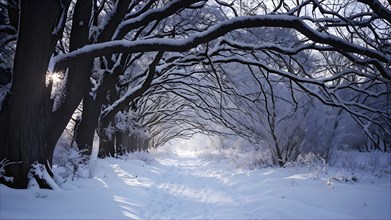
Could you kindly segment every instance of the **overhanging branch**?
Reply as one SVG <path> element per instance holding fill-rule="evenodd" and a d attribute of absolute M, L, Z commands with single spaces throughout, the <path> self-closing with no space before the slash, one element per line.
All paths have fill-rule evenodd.
<path fill-rule="evenodd" d="M 224 35 L 233 30 L 246 28 L 265 27 L 275 27 L 292 28 L 304 35 L 311 40 L 316 43 L 332 46 L 336 50 L 340 50 L 356 54 L 370 58 L 377 62 L 376 68 L 380 66 L 386 71 L 380 71 L 381 75 L 386 79 L 391 80 L 391 70 L 389 66 L 391 62 L 391 55 L 380 52 L 380 51 L 352 43 L 336 36 L 319 32 L 313 29 L 298 17 L 286 15 L 260 15 L 258 16 L 248 16 L 238 17 L 215 25 L 205 31 L 194 34 L 186 39 L 152 39 L 132 41 L 119 40 L 86 46 L 76 51 L 71 52 L 67 54 L 58 55 L 52 59 L 51 66 L 52 70 L 60 70 L 66 68 L 77 59 L 88 58 L 92 58 L 100 56 L 105 56 L 116 53 L 131 53 L 155 51 L 175 51 L 179 52 L 186 51 L 199 45 L 210 41 Z"/>

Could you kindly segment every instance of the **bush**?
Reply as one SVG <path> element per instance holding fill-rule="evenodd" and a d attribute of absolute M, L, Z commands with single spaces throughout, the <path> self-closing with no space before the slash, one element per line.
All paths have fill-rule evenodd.
<path fill-rule="evenodd" d="M 131 152 L 125 153 L 121 155 L 120 155 L 117 157 L 123 160 L 139 160 L 144 162 L 145 163 L 150 165 L 151 164 L 156 160 L 154 158 L 149 152 L 145 151 L 134 151 L 136 152 Z"/>
<path fill-rule="evenodd" d="M 90 157 L 86 155 L 81 151 L 79 151 L 76 147 L 62 146 L 58 146 L 54 155 L 53 162 L 53 172 L 63 177 L 61 178 L 74 180 L 76 178 L 89 178 L 93 176 L 94 161 Z"/>
<path fill-rule="evenodd" d="M 342 151 L 334 151 L 331 155 L 330 165 L 336 167 L 342 168 L 351 172 L 356 171 L 377 172 L 384 172 L 388 173 L 391 169 L 391 153 L 386 153 L 377 151 L 371 152 Z"/>

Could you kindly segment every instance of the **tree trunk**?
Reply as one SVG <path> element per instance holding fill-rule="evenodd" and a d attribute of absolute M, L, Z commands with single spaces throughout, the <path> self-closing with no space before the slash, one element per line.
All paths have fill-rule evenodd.
<path fill-rule="evenodd" d="M 98 121 L 99 125 L 99 133 L 98 131 L 99 137 L 99 146 L 98 157 L 103 158 L 109 156 L 114 156 L 116 151 L 115 146 L 115 140 L 116 134 L 117 132 L 115 126 L 116 128 L 115 120 L 113 117 L 112 120 L 108 122 L 107 121 L 103 122 L 102 121 Z M 115 78 L 117 78 L 112 76 L 117 76 L 118 72 L 117 73 L 110 75 L 105 74 L 105 79 L 107 76 L 107 83 L 104 83 L 105 86 L 100 88 L 101 90 L 106 92 L 109 91 L 110 95 L 109 102 L 112 103 L 113 101 L 118 99 L 118 95 L 115 88 Z M 111 126 L 114 130 L 110 136 L 105 131 L 105 129 L 109 128 Z M 106 87 L 111 85 L 114 88 L 110 89 Z M 120 71 L 118 68 L 115 70 Z"/>
<path fill-rule="evenodd" d="M 115 140 L 116 138 L 115 144 L 115 148 L 117 152 L 118 155 L 123 155 L 128 152 L 127 146 L 129 145 L 128 140 L 129 140 L 128 137 L 127 132 L 119 131 L 118 130 L 115 134 Z"/>
<path fill-rule="evenodd" d="M 92 147 L 95 130 L 98 128 L 98 124 L 99 118 L 103 104 L 106 102 L 106 96 L 109 90 L 111 95 L 113 91 L 116 93 L 115 87 L 116 81 L 117 76 L 122 72 L 122 68 L 116 68 L 114 74 L 109 74 L 104 73 L 104 78 L 102 83 L 97 90 L 94 97 L 91 96 L 90 91 L 92 91 L 92 85 L 85 90 L 83 101 L 83 108 L 81 120 L 80 124 L 78 126 L 77 131 L 75 134 L 75 140 L 80 150 L 86 150 L 86 154 L 90 155 L 92 151 Z M 113 102 L 117 99 L 112 99 L 112 94 L 110 98 Z M 118 98 L 117 94 L 115 97 Z"/>
<path fill-rule="evenodd" d="M 76 130 L 74 134 L 74 139 L 80 151 L 84 151 L 85 155 L 91 155 L 94 136 L 98 123 L 98 119 L 100 114 L 100 106 L 98 109 L 98 104 L 94 102 L 94 101 L 88 94 L 83 97 L 83 105 L 82 116 Z"/>
<path fill-rule="evenodd" d="M 98 128 L 98 122 L 102 106 L 106 100 L 106 95 L 110 88 L 115 87 L 116 79 L 117 76 L 122 73 L 122 68 L 117 67 L 114 74 L 105 74 L 103 82 L 97 90 L 94 98 L 90 95 L 91 90 L 94 86 L 84 79 L 82 88 L 84 89 L 83 96 L 83 108 L 81 120 L 74 138 L 80 150 L 86 150 L 85 154 L 90 155 L 92 151 L 92 147 L 95 130 Z M 116 6 L 113 13 L 108 20 L 102 31 L 97 38 L 97 42 L 104 42 L 110 40 L 118 26 L 124 17 L 131 1 L 129 0 L 116 1 Z M 114 64 L 108 56 L 107 58 L 112 68 Z M 101 142 L 106 146 L 106 141 Z M 82 0 L 85 1 L 89 1 L 93 3 L 89 0 Z M 106 156 L 106 153 L 101 154 Z M 105 152 L 106 150 L 101 151 Z M 110 148 L 104 147 L 108 149 Z"/>
<path fill-rule="evenodd" d="M 9 111 L 2 112 L 2 121 L 0 129 L 1 158 L 7 158 L 11 161 L 23 161 L 19 164 L 9 165 L 6 169 L 6 175 L 15 177 L 14 183 L 9 185 L 14 187 L 21 188 L 27 187 L 27 177 L 31 164 L 37 161 L 42 164 L 47 164 L 47 151 L 51 151 L 46 144 L 48 116 L 51 114 L 50 87 L 46 87 L 46 74 L 49 61 L 54 49 L 56 39 L 52 34 L 62 10 L 60 1 L 46 0 L 22 0 L 20 3 L 21 16 L 19 22 L 19 32 L 13 70 L 12 97 L 8 107 Z"/>
<path fill-rule="evenodd" d="M 98 157 L 100 158 L 104 158 L 110 156 L 114 156 L 115 154 L 114 137 L 109 137 L 101 135 L 100 136 L 99 142 L 99 146 Z"/>
<path fill-rule="evenodd" d="M 103 158 L 109 156 L 114 156 L 115 154 L 115 135 L 117 131 L 113 131 L 113 133 L 109 136 L 105 130 L 106 129 L 110 127 L 110 126 L 115 130 L 115 122 L 114 117 L 111 121 L 107 122 L 97 121 L 99 124 L 99 128 L 98 126 L 99 132 L 98 131 L 99 137 L 99 146 L 98 157 Z M 101 87 L 102 91 L 110 91 L 110 100 L 108 101 L 115 100 L 117 100 L 114 98 L 118 96 L 117 95 L 115 89 L 110 90 L 106 87 Z M 113 80 L 113 76 L 105 75 Z M 103 85 L 107 86 L 111 83 L 106 83 Z M 100 119 L 99 117 L 96 119 Z M 114 81 L 109 80 L 112 82 Z M 115 86 L 115 84 L 112 85 Z"/>
<path fill-rule="evenodd" d="M 50 121 L 49 128 L 48 145 L 54 148 L 63 131 L 70 119 L 82 100 L 85 89 L 89 85 L 89 81 L 93 65 L 93 59 L 80 59 L 68 68 L 68 75 L 66 85 L 67 98 L 61 106 L 53 115 Z M 76 50 L 90 43 L 89 36 L 89 24 L 91 17 L 93 4 L 93 0 L 77 0 L 72 21 L 72 28 L 70 38 L 70 51 Z M 53 154 L 53 152 L 49 152 L 49 156 Z M 51 157 L 49 161 L 51 164 Z"/>

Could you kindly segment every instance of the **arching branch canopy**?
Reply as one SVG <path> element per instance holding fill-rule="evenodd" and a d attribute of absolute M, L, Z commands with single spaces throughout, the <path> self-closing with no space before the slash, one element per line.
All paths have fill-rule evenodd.
<path fill-rule="evenodd" d="M 285 15 L 260 15 L 256 16 L 245 16 L 233 18 L 224 22 L 217 24 L 202 32 L 193 34 L 186 39 L 151 39 L 131 41 L 123 40 L 119 40 L 86 46 L 78 50 L 65 54 L 55 56 L 52 60 L 51 67 L 53 71 L 60 70 L 68 67 L 73 62 L 78 59 L 99 57 L 100 56 L 105 56 L 116 53 L 132 53 L 156 51 L 174 51 L 181 52 L 189 50 L 201 44 L 209 42 L 219 37 L 223 36 L 229 32 L 237 29 L 263 27 L 275 27 L 292 28 L 299 32 L 315 43 L 330 46 L 335 50 L 362 56 L 362 61 L 372 62 L 384 78 L 391 80 L 391 71 L 390 67 L 391 59 L 391 54 L 383 53 L 373 48 L 368 48 L 358 44 L 354 44 L 344 39 L 328 34 L 320 32 L 312 28 L 301 19 L 295 16 Z"/>

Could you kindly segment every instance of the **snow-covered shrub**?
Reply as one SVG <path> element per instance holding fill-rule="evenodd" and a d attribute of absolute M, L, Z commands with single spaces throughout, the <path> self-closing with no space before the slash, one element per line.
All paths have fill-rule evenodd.
<path fill-rule="evenodd" d="M 125 160 L 139 160 L 144 162 L 145 163 L 150 165 L 151 164 L 155 161 L 154 157 L 148 152 L 144 151 L 137 151 L 133 152 L 129 152 L 118 156 L 120 159 Z"/>
<path fill-rule="evenodd" d="M 53 160 L 54 168 L 53 167 L 54 172 L 60 176 L 65 179 L 85 178 L 89 178 L 92 176 L 94 167 L 94 161 L 90 159 L 90 157 L 84 154 L 75 147 L 64 146 L 60 146 L 56 148 Z"/>
<path fill-rule="evenodd" d="M 171 154 L 171 150 L 164 146 L 162 146 L 155 148 L 151 148 L 149 151 L 152 156 L 153 154 L 153 157 L 158 158 L 164 158 Z"/>
<path fill-rule="evenodd" d="M 330 178 L 329 183 L 330 184 L 333 182 L 348 182 L 352 183 L 360 181 L 360 182 L 367 181 L 372 182 L 376 179 L 389 178 L 391 177 L 391 153 L 386 153 L 377 151 L 371 152 L 344 151 L 339 150 L 332 152 L 330 162 L 330 166 L 341 169 L 341 172 L 337 174 L 337 176 Z"/>
<path fill-rule="evenodd" d="M 263 168 L 273 166 L 274 162 L 273 161 L 273 155 L 272 151 L 268 148 L 262 148 L 256 149 L 251 143 L 246 140 L 242 138 L 238 138 L 237 140 L 232 143 L 231 147 L 233 150 L 226 152 L 228 153 L 227 157 L 231 159 L 235 163 L 237 167 L 244 167 L 250 169 Z"/>
<path fill-rule="evenodd" d="M 353 173 L 348 173 L 343 170 L 341 172 L 337 173 L 337 175 L 328 179 L 327 184 L 330 185 L 334 182 L 341 183 L 355 183 L 359 181 L 359 178 Z"/>
<path fill-rule="evenodd" d="M 251 143 L 244 139 L 239 137 L 223 137 L 225 138 L 217 137 L 213 137 L 210 142 L 207 149 L 197 154 L 197 157 L 208 160 L 218 161 L 227 159 L 233 163 L 237 168 L 252 169 L 270 167 L 273 163 L 272 154 L 270 149 L 256 149 Z"/>
<path fill-rule="evenodd" d="M 292 162 L 292 164 L 300 166 L 305 166 L 310 168 L 313 167 L 322 167 L 327 165 L 326 162 L 326 160 L 317 154 L 310 152 L 311 153 L 302 154 L 298 155 L 296 161 Z"/>
<path fill-rule="evenodd" d="M 319 155 L 312 152 L 304 154 L 302 154 L 298 155 L 297 159 L 295 161 L 291 162 L 285 164 L 284 167 L 306 167 L 311 171 L 313 171 L 313 176 L 315 179 L 319 179 L 321 173 L 323 173 L 327 174 L 329 165 L 327 164 L 326 160 Z"/>
<path fill-rule="evenodd" d="M 391 171 L 391 153 L 386 153 L 377 151 L 371 152 L 344 151 L 337 150 L 331 154 L 330 165 L 336 167 L 342 168 L 351 172 L 358 171 L 364 171 L 373 173 L 377 172 L 390 173 Z"/>
<path fill-rule="evenodd" d="M 207 142 L 204 140 L 208 137 L 206 137 L 202 135 L 194 135 L 192 138 L 186 141 L 180 142 L 179 146 L 181 146 L 179 150 L 184 151 L 188 150 L 189 151 L 194 152 L 194 156 L 195 155 L 199 158 L 208 161 L 218 161 L 225 160 L 227 159 L 226 150 L 228 150 L 223 147 L 227 146 L 222 138 L 218 136 L 213 136 L 209 137 Z"/>
<path fill-rule="evenodd" d="M 235 154 L 230 154 L 233 155 L 229 158 L 236 164 L 237 167 L 244 167 L 248 169 L 253 169 L 270 167 L 273 166 L 272 154 L 270 150 L 266 149 L 267 150 L 254 150 L 240 153 L 235 156 Z"/>

